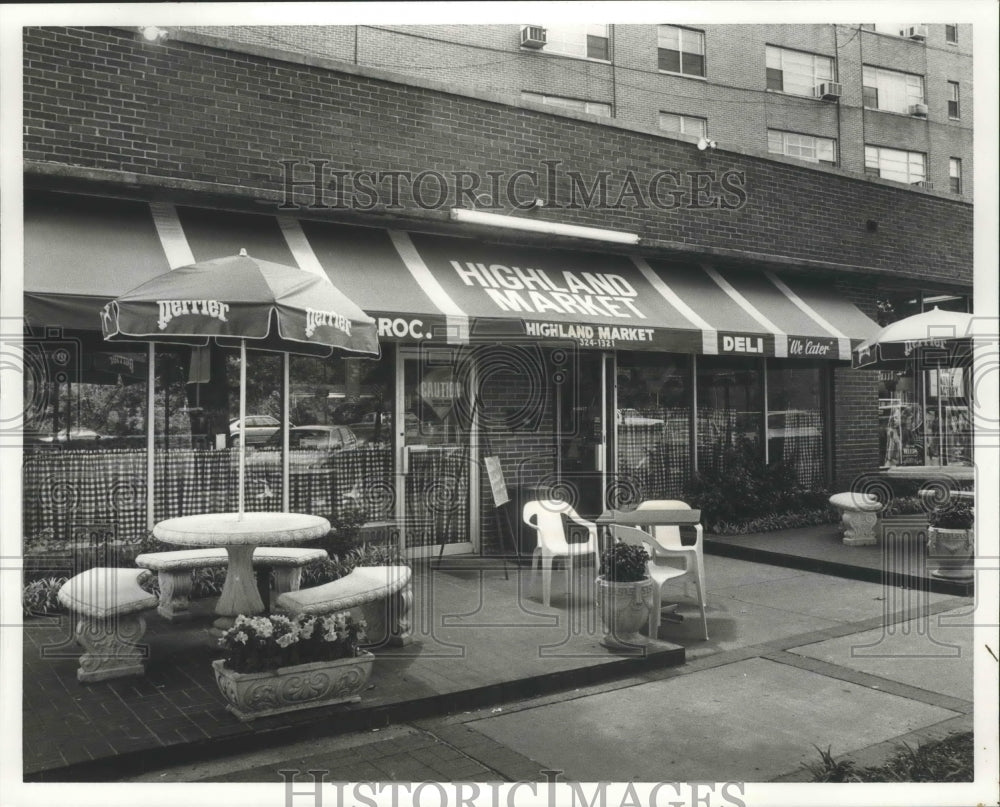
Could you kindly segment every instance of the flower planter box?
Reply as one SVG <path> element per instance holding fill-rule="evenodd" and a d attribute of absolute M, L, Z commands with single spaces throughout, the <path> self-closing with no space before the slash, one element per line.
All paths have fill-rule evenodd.
<path fill-rule="evenodd" d="M 228 704 L 226 709 L 243 721 L 299 710 L 350 702 L 358 702 L 371 674 L 375 656 L 368 652 L 362 652 L 359 656 L 307 663 L 256 673 L 238 673 L 224 666 L 224 660 L 218 659 L 212 662 L 217 684 Z"/>

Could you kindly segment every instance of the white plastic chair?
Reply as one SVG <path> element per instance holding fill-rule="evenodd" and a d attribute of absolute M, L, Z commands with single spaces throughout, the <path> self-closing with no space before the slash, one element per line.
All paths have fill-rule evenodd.
<path fill-rule="evenodd" d="M 653 556 L 650 567 L 661 565 L 668 567 L 680 568 L 680 574 L 666 574 L 663 582 L 672 581 L 694 582 L 703 624 L 704 639 L 708 639 L 703 551 L 703 529 L 701 523 L 695 526 L 696 539 L 694 545 L 684 545 L 681 541 L 680 528 L 676 526 L 657 526 L 652 529 L 651 533 L 655 541 L 656 552 L 649 552 Z M 639 504 L 636 510 L 665 509 L 690 510 L 690 506 L 683 501 L 675 500 L 649 500 Z M 675 566 L 678 559 L 684 563 L 682 567 Z"/>
<path fill-rule="evenodd" d="M 569 503 L 559 500 L 539 500 L 525 503 L 522 514 L 524 522 L 535 529 L 537 534 L 537 544 L 532 556 L 532 567 L 533 571 L 540 565 L 542 574 L 543 594 L 543 602 L 546 607 L 550 604 L 551 582 L 551 572 L 553 559 L 557 557 L 567 557 L 568 572 L 572 573 L 572 558 L 592 554 L 596 562 L 595 575 L 600 563 L 597 528 L 595 524 L 584 519 L 578 515 Z M 569 543 L 566 539 L 563 520 L 564 515 L 575 523 L 588 529 L 588 541 Z"/>
<path fill-rule="evenodd" d="M 655 538 L 647 532 L 638 528 L 618 525 L 613 525 L 611 529 L 614 540 L 618 542 L 645 547 L 651 556 L 651 560 L 647 562 L 647 572 L 654 583 L 653 590 L 653 606 L 649 614 L 648 632 L 649 638 L 657 638 L 661 617 L 662 598 L 661 593 L 662 586 L 670 580 L 678 578 L 686 574 L 683 568 L 662 563 L 657 563 L 655 559 L 661 550 Z"/>

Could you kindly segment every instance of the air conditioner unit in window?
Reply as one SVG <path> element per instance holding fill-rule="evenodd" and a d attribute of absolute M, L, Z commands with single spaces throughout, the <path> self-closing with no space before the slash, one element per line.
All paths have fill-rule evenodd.
<path fill-rule="evenodd" d="M 921 103 L 914 104 L 909 107 L 909 115 L 916 117 L 926 118 L 928 114 L 928 105 Z"/>
<path fill-rule="evenodd" d="M 915 41 L 925 41 L 927 36 L 927 25 L 914 25 L 903 28 L 903 36 Z"/>
<path fill-rule="evenodd" d="M 817 97 L 823 100 L 838 100 L 842 94 L 842 87 L 840 83 L 834 82 L 826 82 L 818 84 L 815 91 Z"/>
<path fill-rule="evenodd" d="M 924 180 L 911 183 L 913 186 L 925 189 L 933 189 L 933 183 L 930 181 Z"/>
<path fill-rule="evenodd" d="M 546 30 L 544 27 L 531 25 L 523 25 L 521 29 L 521 47 L 540 49 L 546 45 Z"/>

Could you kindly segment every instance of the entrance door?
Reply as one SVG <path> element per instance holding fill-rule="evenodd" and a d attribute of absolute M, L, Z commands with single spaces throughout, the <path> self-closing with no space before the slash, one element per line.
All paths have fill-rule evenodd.
<path fill-rule="evenodd" d="M 442 548 L 446 555 L 474 551 L 471 526 L 475 514 L 470 492 L 476 488 L 471 447 L 472 419 L 469 405 L 468 374 L 459 374 L 457 364 L 459 357 L 453 348 L 400 348 L 398 352 L 397 378 L 403 379 L 398 385 L 394 428 L 397 448 L 397 521 L 401 526 L 403 546 L 411 557 L 437 554 Z"/>
<path fill-rule="evenodd" d="M 556 434 L 559 484 L 565 498 L 571 502 L 582 516 L 593 519 L 606 508 L 605 496 L 609 475 L 613 473 L 613 447 L 614 429 L 609 427 L 607 413 L 614 408 L 614 356 L 610 354 L 579 352 L 574 365 L 557 388 L 556 417 Z"/>

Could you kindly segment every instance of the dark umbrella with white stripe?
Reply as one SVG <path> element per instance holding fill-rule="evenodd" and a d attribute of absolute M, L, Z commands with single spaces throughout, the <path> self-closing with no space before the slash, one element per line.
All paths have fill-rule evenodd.
<path fill-rule="evenodd" d="M 204 346 L 210 343 L 240 348 L 240 421 L 245 421 L 246 375 L 246 350 L 248 343 L 252 348 L 326 357 L 336 352 L 361 357 L 377 357 L 380 353 L 375 321 L 324 277 L 297 268 L 250 257 L 243 249 L 240 254 L 183 266 L 158 276 L 125 293 L 106 305 L 101 313 L 104 338 L 111 341 L 147 341 Z M 245 440 L 239 442 L 239 514 L 244 513 Z"/>

